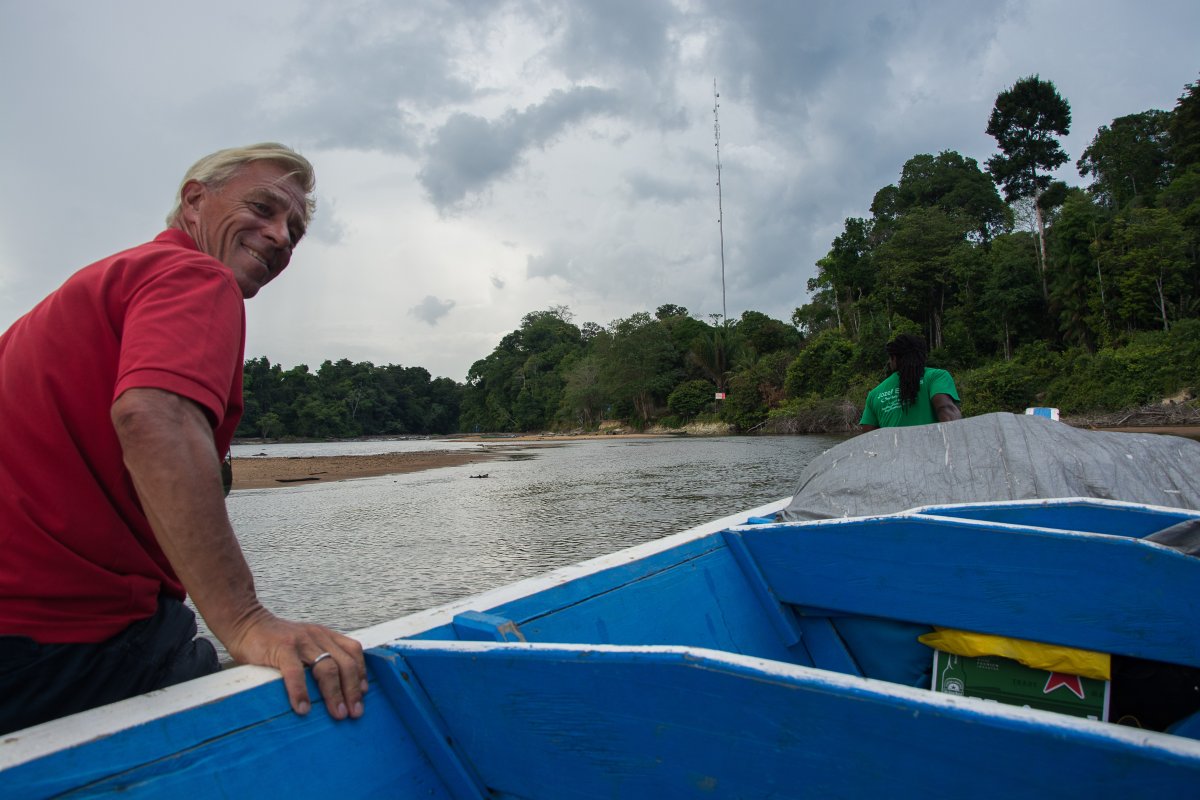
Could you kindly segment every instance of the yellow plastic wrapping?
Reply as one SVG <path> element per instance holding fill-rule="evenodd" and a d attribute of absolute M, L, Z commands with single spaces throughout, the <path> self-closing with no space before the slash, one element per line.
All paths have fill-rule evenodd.
<path fill-rule="evenodd" d="M 920 642 L 941 651 L 967 657 L 988 656 L 999 656 L 1012 659 L 1032 668 L 1072 674 L 1099 680 L 1111 680 L 1111 658 L 1109 654 L 1012 638 L 951 629 L 935 628 L 935 632 L 918 637 Z"/>

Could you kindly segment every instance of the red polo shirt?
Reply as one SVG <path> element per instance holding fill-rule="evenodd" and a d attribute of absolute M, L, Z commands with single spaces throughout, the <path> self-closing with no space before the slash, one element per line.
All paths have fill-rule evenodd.
<path fill-rule="evenodd" d="M 184 589 L 159 546 L 133 488 L 110 417 L 112 401 L 130 388 L 157 388 L 187 397 L 206 409 L 218 454 L 226 452 L 241 415 L 244 336 L 244 299 L 229 268 L 199 251 L 187 233 L 168 229 L 152 241 L 83 268 L 0 336 L 0 527 L 0 635 L 27 636 L 43 643 L 99 642 L 155 612 L 160 592 L 182 598 Z"/>

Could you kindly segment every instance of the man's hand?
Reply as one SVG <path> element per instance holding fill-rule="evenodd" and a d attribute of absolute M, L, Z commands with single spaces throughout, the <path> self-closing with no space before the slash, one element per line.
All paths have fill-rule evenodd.
<path fill-rule="evenodd" d="M 313 674 L 332 718 L 360 717 L 366 684 L 366 670 L 361 646 L 354 640 L 322 626 L 292 622 L 275 617 L 258 602 L 253 579 L 226 512 L 218 457 L 205 411 L 192 401 L 164 390 L 128 389 L 112 404 L 111 417 L 122 447 L 124 460 L 158 542 L 210 629 L 238 662 L 279 668 L 293 709 L 304 715 L 310 708 L 304 676 L 305 665 L 311 665 L 324 653 L 331 654 L 315 665 Z"/>
<path fill-rule="evenodd" d="M 368 687 L 362 648 L 359 642 L 322 626 L 279 619 L 262 608 L 232 640 L 223 640 L 231 656 L 240 662 L 274 667 L 282 673 L 286 690 L 293 709 L 299 714 L 308 714 L 310 703 L 305 678 L 305 666 L 310 666 L 329 714 L 335 719 L 358 718 L 363 714 L 363 697 Z M 314 663 L 324 653 L 330 654 Z"/>

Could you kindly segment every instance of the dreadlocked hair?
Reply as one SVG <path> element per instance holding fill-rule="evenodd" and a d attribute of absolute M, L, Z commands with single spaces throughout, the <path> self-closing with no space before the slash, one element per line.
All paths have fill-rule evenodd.
<path fill-rule="evenodd" d="M 896 357 L 899 380 L 901 408 L 906 412 L 916 399 L 924 372 L 928 345 L 922 337 L 910 334 L 900 334 L 885 346 L 888 355 Z"/>

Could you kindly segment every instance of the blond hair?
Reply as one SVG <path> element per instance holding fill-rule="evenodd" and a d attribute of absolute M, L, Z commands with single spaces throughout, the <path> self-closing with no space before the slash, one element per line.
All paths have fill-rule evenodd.
<path fill-rule="evenodd" d="M 231 179 L 243 165 L 261 160 L 277 163 L 290 170 L 287 177 L 294 178 L 303 190 L 305 197 L 305 225 L 309 223 L 315 210 L 316 202 L 312 194 L 315 188 L 315 173 L 310 162 L 292 149 L 279 143 L 267 142 L 247 146 L 224 149 L 201 158 L 186 173 L 176 194 L 174 206 L 166 218 L 168 226 L 176 226 L 181 212 L 181 196 L 183 187 L 189 182 L 194 180 L 212 189 L 218 189 Z"/>

